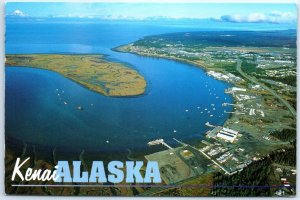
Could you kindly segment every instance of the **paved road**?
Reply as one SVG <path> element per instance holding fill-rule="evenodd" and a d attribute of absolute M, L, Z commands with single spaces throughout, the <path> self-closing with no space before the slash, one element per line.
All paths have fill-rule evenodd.
<path fill-rule="evenodd" d="M 243 72 L 241 68 L 242 61 L 238 59 L 236 67 L 236 70 L 245 78 L 254 83 L 259 85 L 263 88 L 268 91 L 274 96 L 283 104 L 288 108 L 291 114 L 295 117 L 296 115 L 296 110 L 285 100 L 273 90 L 265 85 L 257 81 L 255 78 L 248 75 Z"/>
<path fill-rule="evenodd" d="M 182 142 L 174 138 L 173 138 L 174 140 L 184 146 L 188 146 L 199 152 L 201 152 L 205 157 L 211 161 L 221 169 L 225 172 L 225 174 L 231 175 L 235 173 L 236 172 L 232 173 L 228 171 L 217 162 L 214 160 L 212 158 L 202 151 L 188 144 Z"/>

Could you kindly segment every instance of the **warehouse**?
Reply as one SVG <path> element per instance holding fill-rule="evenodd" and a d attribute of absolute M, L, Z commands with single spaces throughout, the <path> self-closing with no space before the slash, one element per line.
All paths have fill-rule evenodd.
<path fill-rule="evenodd" d="M 226 128 L 223 128 L 218 132 L 217 137 L 227 141 L 232 142 L 237 138 L 238 132 L 234 130 Z"/>

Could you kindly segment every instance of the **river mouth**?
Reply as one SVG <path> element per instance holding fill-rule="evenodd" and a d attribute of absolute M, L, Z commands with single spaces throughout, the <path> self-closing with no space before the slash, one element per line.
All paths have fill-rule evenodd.
<path fill-rule="evenodd" d="M 205 124 L 208 120 L 214 125 L 222 125 L 227 118 L 221 103 L 231 101 L 231 97 L 223 92 L 229 85 L 207 76 L 205 72 L 195 67 L 173 61 L 161 59 L 148 58 L 132 55 L 136 60 L 132 62 L 146 78 L 148 85 L 145 95 L 132 98 L 114 98 L 101 95 L 91 91 L 56 73 L 50 71 L 23 67 L 6 67 L 6 111 L 6 134 L 11 137 L 32 143 L 60 148 L 66 147 L 71 150 L 79 150 L 113 152 L 123 151 L 129 149 L 136 151 L 148 150 L 147 142 L 161 137 L 172 144 L 174 137 L 185 141 L 192 140 L 196 138 L 200 139 L 207 130 Z M 82 106 L 85 110 L 79 110 L 77 106 Z M 68 101 L 68 105 L 63 104 Z"/>
<path fill-rule="evenodd" d="M 135 31 L 128 35 L 128 27 L 105 25 L 47 24 L 31 24 L 32 29 L 26 29 L 26 25 L 18 24 L 7 24 L 7 30 L 6 53 L 13 54 L 53 53 L 58 54 L 71 53 L 84 54 L 105 54 L 108 60 L 120 62 L 136 70 L 145 78 L 147 85 L 145 93 L 137 97 L 117 98 L 104 96 L 89 90 L 54 72 L 26 67 L 6 67 L 6 77 L 5 106 L 6 112 L 5 133 L 8 138 L 52 149 L 59 148 L 65 151 L 79 152 L 83 150 L 93 152 L 104 152 L 108 153 L 127 152 L 127 148 L 134 152 L 147 152 L 157 148 L 165 149 L 162 147 L 150 147 L 146 144 L 153 139 L 163 138 L 170 146 L 175 145 L 173 138 L 189 142 L 201 141 L 204 134 L 209 128 L 204 125 L 208 121 L 214 125 L 223 125 L 230 115 L 223 111 L 230 111 L 231 107 L 222 107 L 223 102 L 233 102 L 232 97 L 223 91 L 231 85 L 214 79 L 198 67 L 187 64 L 165 59 L 145 57 L 127 53 L 113 52 L 111 48 L 129 43 L 146 35 L 159 33 L 179 31 L 183 29 L 162 27 L 158 29 L 139 25 L 132 25 Z M 69 30 L 76 30 L 80 28 L 84 37 L 71 38 Z M 49 34 L 43 35 L 42 29 L 47 29 Z M 12 34 L 15 30 L 19 30 L 18 34 Z M 41 37 L 28 37 L 33 35 L 40 35 Z M 84 110 L 78 110 L 79 105 Z M 65 100 L 68 104 L 64 104 Z"/>

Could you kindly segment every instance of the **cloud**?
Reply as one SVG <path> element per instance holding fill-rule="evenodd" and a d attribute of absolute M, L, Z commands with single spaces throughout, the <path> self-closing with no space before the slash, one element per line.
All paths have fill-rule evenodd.
<path fill-rule="evenodd" d="M 92 19 L 109 20 L 146 20 L 149 18 L 143 17 L 130 16 L 124 15 L 74 15 L 71 14 L 67 15 L 63 15 L 47 16 L 50 18 L 73 18 L 88 19 Z"/>
<path fill-rule="evenodd" d="M 12 12 L 13 13 L 8 14 L 8 16 L 21 17 L 27 17 L 28 15 L 22 11 L 18 9 Z"/>
<path fill-rule="evenodd" d="M 244 16 L 236 14 L 237 15 L 224 15 L 219 18 L 214 20 L 220 21 L 238 23 L 291 23 L 296 22 L 296 18 L 293 14 L 289 12 L 285 12 L 273 11 L 274 12 L 263 14 L 265 13 L 252 13 L 248 15 Z"/>

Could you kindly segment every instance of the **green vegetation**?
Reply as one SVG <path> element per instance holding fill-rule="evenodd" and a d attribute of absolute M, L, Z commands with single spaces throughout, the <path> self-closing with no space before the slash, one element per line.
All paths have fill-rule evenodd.
<path fill-rule="evenodd" d="M 135 42 L 135 45 L 140 46 L 148 46 L 160 48 L 165 47 L 169 43 L 174 43 L 180 41 L 185 45 L 195 47 L 218 46 L 236 47 L 237 46 L 254 47 L 292 47 L 292 48 L 296 47 L 295 39 L 296 40 L 296 30 L 287 30 L 285 31 L 261 31 L 263 32 L 255 31 L 213 31 L 193 32 L 189 33 L 185 32 L 177 33 L 171 33 L 159 35 L 149 36 Z M 161 42 L 152 42 L 159 40 Z"/>
<path fill-rule="evenodd" d="M 192 64 L 206 70 L 210 76 L 229 83 L 236 88 L 230 88 L 225 91 L 231 94 L 234 99 L 234 104 L 228 104 L 224 102 L 223 106 L 232 106 L 233 110 L 230 117 L 223 126 L 239 132 L 238 141 L 232 143 L 224 142 L 219 139 L 206 138 L 205 141 L 211 143 L 203 146 L 202 151 L 213 154 L 212 159 L 226 160 L 221 165 L 230 171 L 237 173 L 230 176 L 218 173 L 213 178 L 215 186 L 262 186 L 281 185 L 280 176 L 287 176 L 295 184 L 295 173 L 291 175 L 291 169 L 295 169 L 295 146 L 288 143 L 296 139 L 296 131 L 292 130 L 296 125 L 296 35 L 295 29 L 286 31 L 239 31 L 185 32 L 148 36 L 130 44 L 118 47 L 116 50 L 123 52 L 131 52 L 139 55 L 171 59 Z M 218 196 L 272 196 L 279 191 L 275 188 L 262 188 L 216 187 L 211 194 Z M 285 194 L 294 195 L 294 191 L 285 188 Z M 219 170 L 214 164 L 210 169 L 217 171 Z M 179 194 L 177 189 L 172 191 Z M 281 151 L 282 147 L 287 149 Z"/>
<path fill-rule="evenodd" d="M 285 171 L 289 171 L 289 166 L 296 166 L 296 144 L 295 140 L 290 148 L 273 152 L 268 156 L 258 161 L 254 162 L 242 171 L 232 176 L 228 176 L 218 173 L 214 176 L 214 187 L 212 194 L 216 196 L 267 196 L 274 195 L 275 191 L 279 189 L 278 187 L 283 185 L 280 180 L 280 177 L 287 176 L 291 172 L 284 173 Z M 286 192 L 290 194 L 295 194 L 289 188 L 285 188 Z M 291 181 L 291 186 L 294 191 L 295 189 L 295 181 L 293 184 Z M 288 170 L 281 170 L 286 168 Z M 236 187 L 229 187 L 234 186 Z M 263 187 L 256 187 L 261 186 Z"/>
<path fill-rule="evenodd" d="M 236 89 L 229 88 L 225 91 L 230 93 L 234 99 L 234 105 L 224 102 L 223 106 L 232 106 L 233 113 L 223 126 L 239 132 L 237 139 L 231 143 L 218 138 L 203 139 L 203 145 L 199 148 L 182 152 L 174 151 L 171 157 L 171 150 L 155 153 L 145 158 L 160 161 L 162 179 L 166 184 L 187 185 L 213 185 L 215 188 L 148 188 L 136 187 L 131 189 L 121 188 L 101 188 L 100 190 L 80 189 L 80 193 L 71 188 L 62 191 L 61 194 L 72 194 L 117 195 L 128 195 L 189 196 L 207 195 L 211 194 L 215 196 L 273 196 L 280 188 L 267 186 L 283 186 L 281 178 L 286 177 L 291 185 L 295 185 L 295 174 L 291 174 L 296 164 L 296 133 L 294 129 L 296 125 L 295 115 L 286 108 L 290 105 L 296 108 L 296 94 L 295 90 L 296 82 L 296 35 L 294 30 L 287 31 L 268 31 L 264 32 L 234 31 L 179 33 L 175 33 L 146 37 L 131 44 L 119 47 L 115 50 L 147 56 L 160 57 L 190 63 L 206 70 L 211 77 L 231 83 Z M 55 71 L 87 87 L 92 90 L 108 96 L 127 96 L 141 94 L 145 91 L 146 82 L 137 72 L 120 64 L 105 61 L 102 56 L 90 55 L 8 55 L 7 60 L 7 65 L 16 66 L 28 66 Z M 198 150 L 209 155 L 211 160 L 218 160 L 219 165 L 226 168 L 232 175 L 227 175 L 215 163 L 208 163 Z M 294 195 L 294 188 L 283 188 L 286 194 Z M 54 190 L 52 194 L 58 194 Z"/>
<path fill-rule="evenodd" d="M 154 192 L 154 196 L 174 196 L 178 197 L 180 196 L 184 197 L 203 196 L 209 196 L 211 192 L 211 188 L 208 186 L 211 186 L 213 183 L 213 179 L 212 174 L 209 173 L 196 178 L 191 180 L 189 180 L 183 183 L 181 183 L 182 187 L 183 188 L 172 188 L 166 189 L 162 191 L 155 193 Z"/>
<path fill-rule="evenodd" d="M 71 55 L 49 54 L 31 54 L 27 55 L 6 55 L 6 66 L 24 66 L 49 70 L 56 72 L 86 87 L 91 90 L 107 96 L 133 96 L 143 94 L 146 86 L 146 80 L 136 71 L 119 63 L 111 62 L 105 60 L 102 55 Z"/>
<path fill-rule="evenodd" d="M 276 130 L 278 131 L 273 131 L 270 135 L 280 140 L 285 141 L 292 141 L 296 139 L 296 130 L 294 129 L 284 129 L 280 131 Z"/>
<path fill-rule="evenodd" d="M 297 82 L 297 78 L 298 77 L 294 76 L 288 75 L 290 76 L 280 77 L 273 77 L 273 80 L 281 82 L 286 84 L 289 85 L 296 87 Z"/>

